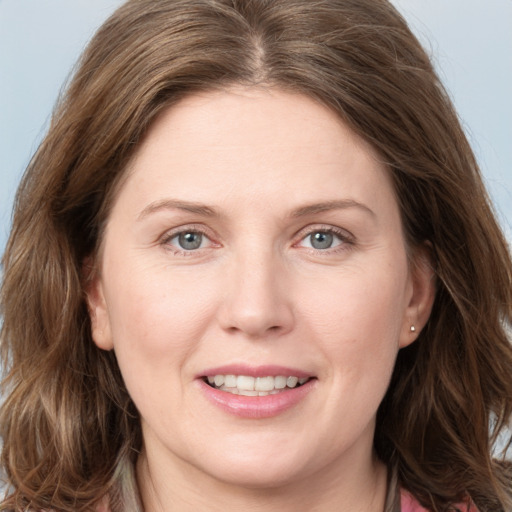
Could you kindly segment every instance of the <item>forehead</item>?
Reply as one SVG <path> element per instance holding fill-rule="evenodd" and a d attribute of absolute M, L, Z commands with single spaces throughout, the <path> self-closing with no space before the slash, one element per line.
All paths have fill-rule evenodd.
<path fill-rule="evenodd" d="M 250 88 L 239 87 L 224 91 L 215 91 L 192 95 L 164 111 L 153 124 L 135 154 L 128 168 L 120 194 L 126 189 L 132 191 L 141 203 L 178 195 L 188 200 L 209 203 L 213 200 L 229 204 L 229 200 L 237 197 L 246 200 L 267 200 L 272 204 L 293 198 L 298 202 L 325 201 L 339 198 L 332 195 L 346 195 L 377 202 L 392 191 L 389 173 L 372 147 L 345 125 L 334 112 L 309 97 L 276 89 Z"/>

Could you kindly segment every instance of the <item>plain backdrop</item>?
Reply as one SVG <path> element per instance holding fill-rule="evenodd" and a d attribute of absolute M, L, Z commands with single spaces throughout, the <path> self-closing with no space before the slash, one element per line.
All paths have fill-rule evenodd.
<path fill-rule="evenodd" d="M 511 241 L 512 202 L 512 0 L 393 0 L 431 54 L 441 76 L 452 96 L 466 131 L 476 153 L 504 229 Z M 118 0 L 0 0 L 0 254 L 7 239 L 15 190 L 25 167 L 47 128 L 53 105 L 79 54 L 96 29 L 122 1 Z"/>

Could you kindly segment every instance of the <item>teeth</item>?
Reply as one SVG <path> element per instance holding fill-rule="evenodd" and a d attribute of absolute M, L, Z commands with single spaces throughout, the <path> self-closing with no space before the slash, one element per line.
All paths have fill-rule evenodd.
<path fill-rule="evenodd" d="M 287 386 L 291 388 L 295 387 L 296 386 L 298 382 L 298 378 L 296 377 L 291 376 L 287 378 Z"/>
<path fill-rule="evenodd" d="M 283 389 L 286 387 L 287 383 L 287 378 L 283 376 L 278 376 L 274 378 L 274 383 L 275 389 Z"/>
<path fill-rule="evenodd" d="M 274 377 L 268 376 L 270 377 L 260 377 L 256 378 L 255 386 L 255 390 L 264 392 L 265 391 L 270 391 L 274 389 L 275 387 L 274 381 L 275 381 Z"/>
<path fill-rule="evenodd" d="M 254 377 L 246 376 L 238 376 L 237 379 L 236 387 L 240 390 L 250 391 L 254 391 L 255 387 L 255 379 Z"/>
<path fill-rule="evenodd" d="M 266 396 L 280 393 L 282 391 L 275 389 L 268 391 L 260 391 L 240 390 L 236 387 L 232 388 L 223 385 L 218 390 L 223 391 L 230 393 L 245 396 Z"/>
<path fill-rule="evenodd" d="M 237 375 L 216 375 L 214 376 L 208 376 L 207 380 L 209 384 L 214 386 L 220 390 L 245 396 L 266 396 L 269 394 L 275 394 L 280 392 L 286 388 L 294 388 L 307 382 L 310 378 L 299 378 L 295 376 L 268 376 L 255 378 L 251 376 Z"/>
<path fill-rule="evenodd" d="M 239 395 L 246 396 L 257 396 L 259 395 L 258 391 L 250 390 L 245 390 L 239 389 Z"/>
<path fill-rule="evenodd" d="M 225 380 L 225 386 L 228 387 L 234 388 L 237 387 L 237 377 L 234 375 L 226 375 Z"/>

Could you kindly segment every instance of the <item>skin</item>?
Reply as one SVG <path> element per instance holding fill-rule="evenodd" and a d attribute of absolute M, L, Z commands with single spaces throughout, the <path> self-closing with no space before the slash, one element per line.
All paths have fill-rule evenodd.
<path fill-rule="evenodd" d="M 377 409 L 386 391 L 398 350 L 414 341 L 429 316 L 434 294 L 429 265 L 421 250 L 408 257 L 397 203 L 389 174 L 372 149 L 345 126 L 334 113 L 307 97 L 272 89 L 234 89 L 191 96 L 162 114 L 150 130 L 131 163 L 108 220 L 95 278 L 87 292 L 95 343 L 103 350 L 115 350 L 128 389 L 141 414 L 144 447 L 137 466 L 137 476 L 146 511 L 202 510 L 367 511 L 383 510 L 386 492 L 386 470 L 374 455 L 372 445 Z M 238 363 L 281 365 L 300 369 L 317 378 L 311 391 L 297 405 L 274 417 L 261 419 L 240 418 L 215 407 L 202 393 L 196 376 L 207 368 Z M 179 232 L 204 232 L 200 248 L 187 251 L 179 247 Z M 335 231 L 330 248 L 313 248 L 311 233 Z M 183 208 L 184 201 L 202 208 Z M 322 203 L 322 208 L 304 208 Z"/>

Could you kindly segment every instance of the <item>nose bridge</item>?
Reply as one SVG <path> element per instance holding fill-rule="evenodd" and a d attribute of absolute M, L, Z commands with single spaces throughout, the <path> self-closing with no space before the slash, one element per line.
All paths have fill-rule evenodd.
<path fill-rule="evenodd" d="M 263 248 L 258 243 L 259 247 L 252 246 L 238 252 L 233 258 L 226 277 L 227 285 L 221 320 L 224 328 L 233 331 L 239 332 L 251 337 L 265 336 L 271 333 L 281 333 L 288 332 L 293 324 L 293 315 L 290 295 L 286 293 L 287 274 L 282 261 L 277 252 L 270 247 Z"/>

